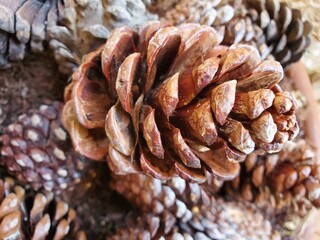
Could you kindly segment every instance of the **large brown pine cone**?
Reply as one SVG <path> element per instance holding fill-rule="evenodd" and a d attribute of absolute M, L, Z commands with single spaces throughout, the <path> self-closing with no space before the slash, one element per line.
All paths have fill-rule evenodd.
<path fill-rule="evenodd" d="M 299 60 L 307 46 L 310 44 L 310 39 L 309 34 L 311 30 L 310 22 L 304 21 L 299 10 L 290 8 L 286 3 L 278 0 L 264 1 L 254 0 L 214 1 L 180 0 L 173 9 L 167 11 L 163 19 L 175 23 L 195 22 L 210 25 L 220 29 L 224 32 L 223 44 L 246 43 L 256 45 L 263 58 L 267 57 L 271 53 L 284 66 Z"/>
<path fill-rule="evenodd" d="M 236 195 L 240 193 L 241 199 L 254 202 L 257 206 L 265 208 L 282 210 L 291 207 L 302 214 L 314 206 L 320 207 L 320 166 L 317 164 L 315 155 L 312 148 L 306 144 L 306 140 L 300 139 L 299 141 L 293 142 L 288 142 L 280 153 L 263 156 L 258 156 L 255 154 L 250 154 L 243 164 L 242 173 L 230 182 L 225 183 L 224 187 L 226 192 L 231 195 Z"/>
<path fill-rule="evenodd" d="M 190 181 L 205 182 L 205 172 L 208 171 L 223 179 L 231 179 L 239 173 L 239 162 L 244 160 L 246 155 L 256 150 L 271 152 L 278 152 L 285 142 L 295 137 L 299 130 L 294 112 L 296 107 L 294 98 L 287 92 L 283 92 L 277 84 L 283 78 L 283 70 L 278 62 L 267 60 L 261 61 L 258 51 L 253 46 L 237 44 L 230 47 L 220 46 L 218 34 L 212 27 L 193 24 L 188 24 L 175 27 L 155 22 L 143 27 L 140 35 L 126 27 L 114 29 L 104 47 L 87 55 L 65 91 L 66 104 L 63 111 L 63 124 L 69 132 L 76 150 L 88 157 L 99 160 L 108 156 L 110 168 L 119 174 L 143 171 L 155 177 L 166 179 L 177 175 Z"/>
<path fill-rule="evenodd" d="M 189 183 L 178 177 L 167 181 L 163 181 L 141 174 L 133 174 L 124 176 L 114 175 L 111 184 L 114 189 L 124 196 L 132 203 L 142 210 L 142 214 L 138 219 L 133 222 L 127 222 L 125 226 L 121 227 L 111 239 L 127 239 L 135 235 L 143 239 L 143 237 L 156 239 L 162 236 L 167 239 L 196 239 L 280 239 L 279 233 L 273 229 L 273 227 L 269 221 L 263 217 L 262 213 L 252 205 L 246 205 L 240 202 L 229 202 L 209 196 L 206 193 L 200 185 L 193 183 Z"/>
<path fill-rule="evenodd" d="M 80 63 L 83 55 L 87 52 L 101 45 L 107 37 L 110 29 L 118 26 L 127 25 L 134 27 L 146 21 L 157 18 L 156 16 L 149 13 L 141 0 L 132 1 L 128 0 L 119 1 L 117 0 L 89 0 L 80 1 L 70 0 L 48 0 L 44 1 L 34 0 L 12 0 L 8 2 L 4 1 L 0 2 L 0 45 L 2 46 L 0 52 L 0 67 L 4 68 L 9 66 L 8 59 L 14 61 L 23 59 L 28 49 L 34 52 L 42 52 L 49 46 L 53 51 L 61 72 L 70 74 Z"/>
<path fill-rule="evenodd" d="M 10 179 L 6 179 L 4 182 L 0 180 L 0 197 L 1 201 L 0 208 L 0 214 L 1 218 L 0 225 L 0 238 L 3 239 L 54 239 L 58 240 L 65 239 L 69 239 L 86 240 L 86 236 L 84 232 L 80 231 L 77 219 L 76 212 L 72 209 L 65 202 L 54 199 L 52 194 L 47 195 L 29 190 L 15 184 L 14 180 Z"/>
<path fill-rule="evenodd" d="M 8 171 L 24 184 L 30 184 L 35 190 L 42 189 L 49 191 L 54 191 L 58 193 L 65 189 L 72 190 L 75 184 L 79 183 L 83 168 L 84 169 L 88 161 L 82 156 L 74 151 L 68 134 L 63 128 L 60 122 L 60 116 L 63 105 L 64 104 L 57 102 L 47 104 L 43 104 L 37 109 L 31 109 L 25 114 L 20 116 L 18 121 L 9 125 L 5 130 L 1 138 L 1 153 L 0 164 L 4 166 Z"/>

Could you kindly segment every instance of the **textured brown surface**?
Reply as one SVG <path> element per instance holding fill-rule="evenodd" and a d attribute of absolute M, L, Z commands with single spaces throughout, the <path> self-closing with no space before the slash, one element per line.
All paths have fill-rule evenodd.
<path fill-rule="evenodd" d="M 218 36 L 214 28 L 193 24 L 188 24 L 177 27 L 172 27 L 159 23 L 151 23 L 143 28 L 139 43 L 137 33 L 128 28 L 118 28 L 113 31 L 104 47 L 87 55 L 79 69 L 73 75 L 73 80 L 66 89 L 65 96 L 66 104 L 63 111 L 63 124 L 70 133 L 75 149 L 84 155 L 100 161 L 108 154 L 108 162 L 111 169 L 118 174 L 143 171 L 155 177 L 165 179 L 177 175 L 190 181 L 205 181 L 205 170 L 223 179 L 231 179 L 237 175 L 239 170 L 238 162 L 243 161 L 246 155 L 255 150 L 270 152 L 280 151 L 285 142 L 295 137 L 299 130 L 295 115 L 296 104 L 293 96 L 287 92 L 283 92 L 277 84 L 283 78 L 283 70 L 279 63 L 271 60 L 261 60 L 256 48 L 248 45 L 235 44 L 230 47 L 220 46 Z M 164 56 L 171 56 L 169 62 Z"/>
<path fill-rule="evenodd" d="M 106 236 L 114 233 L 117 226 L 123 223 L 129 212 L 135 211 L 135 208 L 126 199 L 110 188 L 109 184 L 110 180 L 110 173 L 106 162 L 92 162 L 90 169 L 86 175 L 79 184 L 75 186 L 74 191 L 66 193 L 58 197 L 70 204 L 71 207 L 75 209 L 79 218 L 79 222 L 82 228 L 85 229 L 88 239 L 101 240 L 105 239 Z"/>
<path fill-rule="evenodd" d="M 3 70 L 0 71 L 0 132 L 2 132 L 3 128 L 17 120 L 17 117 L 32 107 L 41 105 L 45 99 L 58 100 L 62 100 L 64 86 L 67 81 L 67 77 L 59 74 L 55 63 L 51 56 L 46 54 L 42 55 L 35 54 L 31 55 L 28 55 L 26 59 L 22 62 L 12 64 L 12 68 Z"/>
<path fill-rule="evenodd" d="M 27 60 L 22 64 L 18 64 L 16 69 L 1 72 L 0 78 L 11 79 L 9 86 L 7 80 L 5 83 L 5 88 L 0 89 L 15 89 L 12 91 L 1 91 L 0 95 L 5 92 L 4 97 L 0 100 L 5 104 L 8 102 L 13 104 L 5 105 L 11 107 L 4 111 L 9 111 L 9 115 L 6 115 L 5 125 L 14 121 L 9 118 L 16 120 L 16 116 L 28 109 L 30 104 L 31 99 L 36 102 L 42 102 L 42 95 L 50 96 L 52 99 L 60 94 L 60 100 L 62 92 L 54 92 L 53 97 L 51 93 L 53 88 L 60 81 L 57 77 L 56 71 L 51 64 L 46 65 L 47 59 L 39 56 L 31 56 L 32 61 Z M 106 233 L 112 233 L 116 224 L 119 219 L 123 220 L 123 206 L 127 206 L 128 203 L 124 201 L 116 195 L 108 190 L 106 186 L 108 183 L 108 176 L 105 175 L 107 171 L 103 171 L 104 174 L 98 177 L 98 180 L 87 184 L 96 184 L 100 186 L 92 189 L 96 190 L 89 191 L 81 198 L 76 199 L 83 203 L 74 203 L 75 194 L 71 196 L 68 202 L 76 205 L 79 212 L 84 222 L 84 226 L 94 232 L 95 236 L 87 239 L 97 239 Z M 312 232 L 317 232 L 317 227 L 315 226 L 318 222 L 319 215 L 311 214 L 303 225 L 300 233 L 301 239 L 317 239 L 320 237 L 311 236 Z M 312 4 L 307 7 L 310 9 L 316 9 L 318 3 L 311 1 Z M 292 229 L 293 221 L 289 221 L 285 222 L 289 230 Z M 80 187 L 75 191 L 84 192 L 85 187 Z M 314 63 L 318 62 L 316 57 L 311 61 Z M 238 206 L 230 205 L 233 210 Z M 305 14 L 310 16 L 317 17 L 317 15 Z M 35 86 L 36 91 L 30 90 Z M 317 48 L 314 48 L 315 51 L 309 50 L 316 53 Z M 54 79 L 58 79 L 58 82 L 53 82 Z M 65 48 L 63 45 L 59 51 Z M 135 214 L 133 221 L 137 219 Z M 106 166 L 101 166 L 100 169 L 102 169 Z M 34 58 L 39 59 L 34 62 Z M 38 73 L 42 76 L 38 78 Z M 243 212 L 238 212 L 241 216 Z M 0 110 L 7 109 L 3 107 Z M 65 56 L 68 56 L 68 51 Z M 55 83 L 52 86 L 51 82 Z M 180 235 L 175 236 L 180 238 Z M 89 211 L 91 214 L 87 215 Z M 99 232 L 100 230 L 104 233 Z M 315 96 L 320 96 L 319 94 Z M 241 211 L 246 211 L 242 209 Z"/>

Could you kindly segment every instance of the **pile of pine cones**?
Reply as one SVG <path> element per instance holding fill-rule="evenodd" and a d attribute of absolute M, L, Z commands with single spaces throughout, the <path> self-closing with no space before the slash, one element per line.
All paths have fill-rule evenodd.
<path fill-rule="evenodd" d="M 320 144 L 316 100 L 309 94 L 312 89 L 307 73 L 299 61 L 304 52 L 311 43 L 312 26 L 299 11 L 283 1 L 233 0 L 153 0 L 93 0 L 17 0 L 0 2 L 0 84 L 0 239 L 258 239 L 318 239 L 311 232 L 317 230 L 311 223 L 320 205 Z M 18 81 L 16 70 L 30 72 Z M 23 110 L 9 105 L 22 105 Z"/>

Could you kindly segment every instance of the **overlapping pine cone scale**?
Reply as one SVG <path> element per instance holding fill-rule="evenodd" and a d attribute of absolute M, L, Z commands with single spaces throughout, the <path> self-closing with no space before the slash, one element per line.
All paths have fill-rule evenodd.
<path fill-rule="evenodd" d="M 222 199 L 209 196 L 199 184 L 193 183 L 189 183 L 178 177 L 165 181 L 160 180 L 143 174 L 130 174 L 126 175 L 113 175 L 111 185 L 114 189 L 125 197 L 142 211 L 139 217 L 133 216 L 131 222 L 129 217 L 125 217 L 129 220 L 123 226 L 119 226 L 115 234 L 107 239 L 128 239 L 133 236 L 138 236 L 138 239 L 158 239 L 162 237 L 166 239 L 280 239 L 279 232 L 275 231 L 270 223 L 257 208 L 252 205 L 241 202 L 229 202 Z"/>
<path fill-rule="evenodd" d="M 263 208 L 276 209 L 280 211 L 291 208 L 304 215 L 308 210 L 314 206 L 319 207 L 320 199 L 320 177 L 319 173 L 320 167 L 316 162 L 316 157 L 312 148 L 308 145 L 304 139 L 299 140 L 287 143 L 281 153 L 262 156 L 254 154 L 250 154 L 242 165 L 242 170 L 241 174 L 231 181 L 218 184 L 217 181 L 213 181 L 204 189 L 215 189 L 211 186 L 215 184 L 216 192 L 222 187 L 226 193 L 232 196 L 237 196 L 246 201 L 255 202 L 256 205 Z"/>
<path fill-rule="evenodd" d="M 6 127 L 1 137 L 1 155 L 0 164 L 6 168 L 6 170 L 24 184 L 30 184 L 33 189 L 37 190 L 42 189 L 59 193 L 65 190 L 71 191 L 78 182 L 79 184 L 82 174 L 84 173 L 89 161 L 74 150 L 69 136 L 62 126 L 60 121 L 63 104 L 59 102 L 49 102 L 41 105 L 39 108 L 31 109 L 26 113 L 20 116 L 17 122 L 13 123 Z"/>
<path fill-rule="evenodd" d="M 261 60 L 257 50 L 253 46 L 237 44 L 227 47 L 219 45 L 219 36 L 212 27 L 190 24 L 174 27 L 154 21 L 142 28 L 140 35 L 126 27 L 115 29 L 103 47 L 87 55 L 65 91 L 66 104 L 63 110 L 63 124 L 70 134 L 76 150 L 82 154 L 93 159 L 100 160 L 107 157 L 110 168 L 118 174 L 123 174 L 143 171 L 155 177 L 165 179 L 178 175 L 190 181 L 201 182 L 205 181 L 205 172 L 208 171 L 223 179 L 232 179 L 239 173 L 239 162 L 244 160 L 246 155 L 256 150 L 271 152 L 279 152 L 285 142 L 294 138 L 299 129 L 294 112 L 296 107 L 294 98 L 287 92 L 283 92 L 277 84 L 283 78 L 283 70 L 279 63 L 271 60 Z"/>
<path fill-rule="evenodd" d="M 69 207 L 68 204 L 60 200 L 55 199 L 52 194 L 45 194 L 26 189 L 15 183 L 13 179 L 7 178 L 0 182 L 0 190 L 1 194 L 0 213 L 1 218 L 0 223 L 0 239 L 68 239 L 87 240 L 86 235 L 79 227 L 75 210 Z"/>
<path fill-rule="evenodd" d="M 311 30 L 311 24 L 303 19 L 298 9 L 291 9 L 287 3 L 276 0 L 261 1 L 255 0 L 223 1 L 207 1 L 181 0 L 171 9 L 167 9 L 166 14 L 162 18 L 175 24 L 189 22 L 196 22 L 209 25 L 219 29 L 223 36 L 223 43 L 229 45 L 240 42 L 254 45 L 258 48 L 262 58 L 266 58 L 271 54 L 284 66 L 297 61 L 300 59 L 304 51 L 310 43 L 310 39 L 309 35 Z"/>

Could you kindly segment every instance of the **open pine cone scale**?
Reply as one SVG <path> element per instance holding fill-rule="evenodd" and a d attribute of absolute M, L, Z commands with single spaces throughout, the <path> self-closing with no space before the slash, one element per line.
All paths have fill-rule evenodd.
<path fill-rule="evenodd" d="M 295 101 L 290 93 L 283 92 L 277 84 L 283 78 L 283 70 L 278 62 L 267 60 L 261 61 L 258 51 L 253 46 L 238 44 L 228 47 L 220 46 L 221 39 L 216 31 L 211 27 L 194 24 L 186 24 L 175 27 L 153 21 L 143 28 L 140 35 L 130 29 L 125 27 L 114 30 L 104 47 L 87 55 L 78 70 L 73 76 L 73 82 L 66 88 L 65 97 L 67 102 L 63 111 L 63 123 L 70 134 L 76 149 L 82 154 L 93 159 L 100 160 L 108 156 L 109 164 L 112 170 L 119 174 L 131 173 L 143 171 L 157 178 L 167 179 L 177 175 L 192 182 L 205 182 L 205 172 L 208 171 L 223 179 L 232 179 L 239 173 L 239 162 L 243 161 L 246 155 L 256 150 L 275 152 L 280 150 L 284 142 L 294 138 L 298 131 L 295 113 Z"/>

